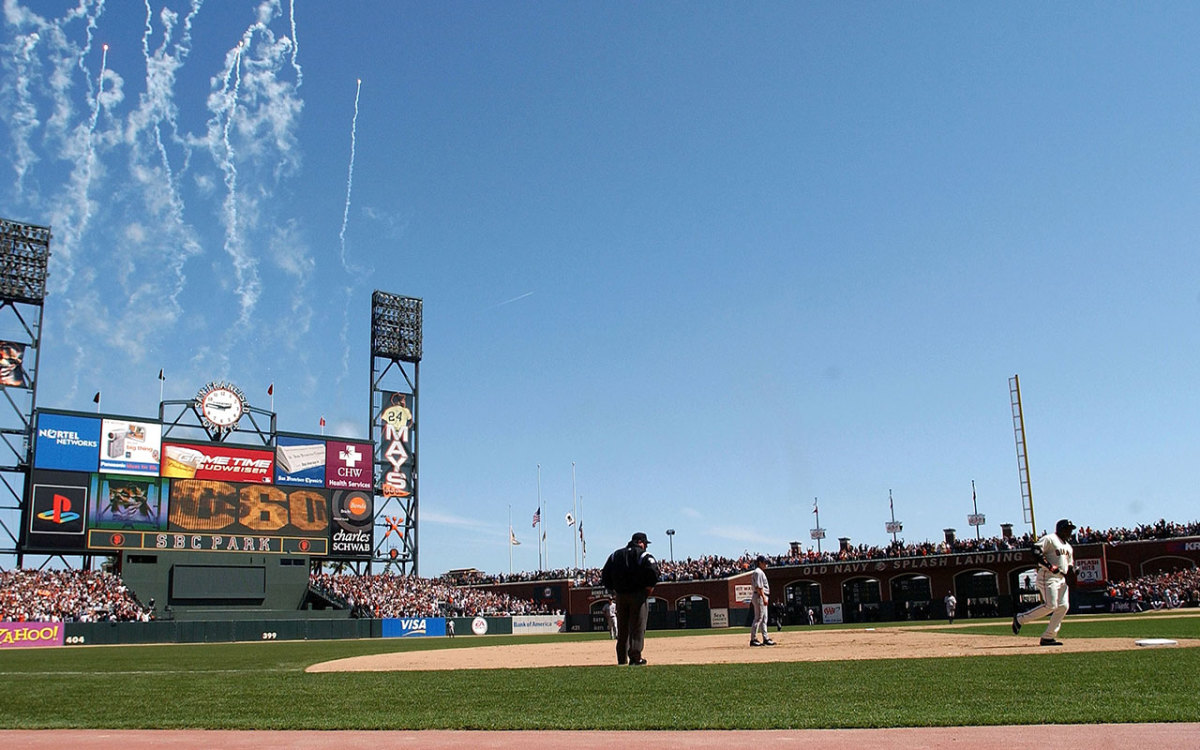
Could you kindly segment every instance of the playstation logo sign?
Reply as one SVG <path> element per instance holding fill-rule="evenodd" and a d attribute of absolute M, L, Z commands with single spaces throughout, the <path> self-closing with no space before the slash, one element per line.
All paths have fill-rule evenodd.
<path fill-rule="evenodd" d="M 36 533 L 80 535 L 84 533 L 84 520 L 83 516 L 87 503 L 88 489 L 82 486 L 38 484 L 33 487 L 31 500 L 30 531 Z"/>

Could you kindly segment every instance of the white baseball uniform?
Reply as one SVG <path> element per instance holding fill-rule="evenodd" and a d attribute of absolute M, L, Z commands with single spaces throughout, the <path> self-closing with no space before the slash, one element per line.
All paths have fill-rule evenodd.
<path fill-rule="evenodd" d="M 1039 564 L 1037 571 L 1036 584 L 1043 602 L 1038 606 L 1017 616 L 1017 621 L 1021 624 L 1051 614 L 1046 630 L 1041 637 L 1045 639 L 1054 639 L 1069 608 L 1069 588 L 1066 581 L 1066 571 L 1074 565 L 1073 549 L 1069 542 L 1060 539 L 1056 533 L 1048 533 L 1038 540 L 1037 544 L 1049 565 L 1054 566 L 1056 570 Z"/>
<path fill-rule="evenodd" d="M 757 567 L 751 572 L 752 601 L 754 616 L 751 633 L 751 639 L 755 641 L 761 631 L 763 641 L 769 640 L 767 627 L 769 592 L 769 583 L 765 571 Z"/>

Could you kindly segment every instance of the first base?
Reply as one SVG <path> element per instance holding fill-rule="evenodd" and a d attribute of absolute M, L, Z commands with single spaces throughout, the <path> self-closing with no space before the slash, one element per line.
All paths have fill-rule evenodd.
<path fill-rule="evenodd" d="M 1177 641 L 1164 638 L 1151 638 L 1145 639 L 1136 640 L 1135 643 L 1138 646 L 1142 646 L 1146 647 L 1153 646 L 1172 646 L 1177 645 Z"/>

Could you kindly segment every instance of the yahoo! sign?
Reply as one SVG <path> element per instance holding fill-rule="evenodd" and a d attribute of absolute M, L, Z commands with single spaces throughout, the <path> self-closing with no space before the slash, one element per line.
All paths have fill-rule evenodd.
<path fill-rule="evenodd" d="M 64 627 L 62 623 L 46 623 L 36 622 L 30 623 L 0 622 L 0 648 L 47 647 L 64 645 Z"/>

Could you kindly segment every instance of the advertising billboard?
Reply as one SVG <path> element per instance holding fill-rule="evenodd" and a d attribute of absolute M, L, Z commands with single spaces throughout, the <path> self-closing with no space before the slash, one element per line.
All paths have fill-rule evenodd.
<path fill-rule="evenodd" d="M 83 549 L 89 493 L 90 475 L 70 472 L 35 471 L 30 476 L 29 498 L 26 508 L 26 533 L 25 549 L 51 551 Z"/>
<path fill-rule="evenodd" d="M 101 420 L 97 418 L 42 412 L 37 414 L 34 444 L 34 468 L 69 471 L 94 472 L 98 469 L 100 448 Z"/>
<path fill-rule="evenodd" d="M 275 478 L 276 484 L 299 486 L 324 487 L 326 480 L 326 458 L 327 450 L 323 440 L 282 435 L 277 437 Z"/>
<path fill-rule="evenodd" d="M 293 488 L 198 479 L 175 479 L 170 482 L 168 533 L 163 535 L 169 548 L 227 550 L 235 544 L 234 551 L 298 551 L 310 554 L 327 554 L 330 531 L 329 499 L 327 490 L 312 488 Z M 287 537 L 302 540 L 303 544 L 292 550 L 274 548 L 268 537 Z M 178 543 L 170 532 L 183 532 L 177 536 L 187 541 Z M 245 549 L 247 540 L 255 540 L 250 549 Z"/>
<path fill-rule="evenodd" d="M 329 440 L 326 444 L 325 464 L 326 468 L 326 486 L 331 489 L 371 490 L 373 486 L 373 474 L 371 466 L 373 447 L 370 443 Z"/>
<path fill-rule="evenodd" d="M 0 622 L 0 648 L 54 647 L 64 645 L 64 624 L 60 622 Z"/>
<path fill-rule="evenodd" d="M 274 479 L 274 455 L 271 451 L 241 448 L 217 444 L 188 444 L 165 442 L 162 448 L 163 458 L 161 466 L 161 476 L 172 478 L 272 484 Z"/>
<path fill-rule="evenodd" d="M 386 497 L 409 497 L 412 493 L 412 476 L 413 466 L 412 443 L 413 395 L 397 392 L 383 392 L 383 407 L 378 418 L 382 434 L 379 459 L 382 471 L 380 494 Z"/>
<path fill-rule="evenodd" d="M 336 490 L 331 493 L 331 556 L 339 557 L 370 559 L 373 548 L 373 496 L 371 492 L 363 490 Z"/>
<path fill-rule="evenodd" d="M 0 344 L 0 387 L 10 387 L 23 388 L 28 386 L 23 367 L 23 360 L 26 349 L 25 344 L 3 340 Z"/>
<path fill-rule="evenodd" d="M 160 472 L 161 424 L 107 418 L 102 420 L 101 431 L 100 471 L 158 477 Z"/>

